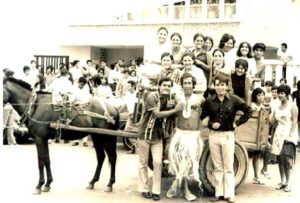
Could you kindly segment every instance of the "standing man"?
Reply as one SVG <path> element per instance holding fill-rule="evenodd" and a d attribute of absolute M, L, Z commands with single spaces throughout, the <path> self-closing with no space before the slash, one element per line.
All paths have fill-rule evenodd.
<path fill-rule="evenodd" d="M 281 60 L 283 63 L 283 78 L 286 78 L 286 73 L 287 63 L 288 63 L 293 60 L 292 56 L 290 54 L 287 50 L 288 47 L 286 43 L 282 43 L 281 45 L 281 49 L 278 49 L 277 54 L 277 59 Z"/>
<path fill-rule="evenodd" d="M 200 136 L 200 112 L 201 104 L 204 100 L 202 95 L 193 94 L 193 90 L 196 84 L 196 79 L 189 73 L 184 73 L 181 78 L 180 82 L 184 92 L 178 99 L 184 104 L 184 109 L 177 114 L 177 120 L 176 124 L 175 133 L 171 141 L 169 151 L 169 156 L 170 162 L 169 171 L 175 175 L 175 179 L 173 182 L 171 187 L 167 193 L 167 197 L 171 198 L 177 195 L 177 191 L 182 188 L 182 193 L 185 199 L 189 201 L 196 200 L 196 196 L 192 194 L 188 187 L 188 182 L 194 181 L 199 187 L 198 189 L 202 190 L 199 175 L 199 161 L 202 153 L 203 147 L 203 142 Z"/>
<path fill-rule="evenodd" d="M 254 82 L 258 82 L 259 83 L 258 85 L 254 85 L 254 89 L 258 87 L 261 87 L 263 83 L 264 85 L 265 72 L 265 68 L 264 55 L 266 48 L 265 44 L 261 43 L 256 43 L 253 47 L 254 58 L 256 63 L 256 72 L 254 80 Z"/>
<path fill-rule="evenodd" d="M 138 189 L 142 194 L 143 197 L 147 199 L 153 198 L 154 201 L 160 200 L 161 184 L 162 163 L 163 147 L 163 129 L 162 122 L 163 118 L 168 117 L 182 110 L 182 105 L 177 104 L 174 109 L 163 111 L 161 109 L 161 102 L 164 98 L 169 96 L 173 84 L 171 78 L 162 78 L 159 82 L 159 88 L 157 92 L 153 92 L 148 95 L 145 101 L 145 111 L 141 122 L 141 126 L 138 132 L 138 139 L 137 143 L 138 147 L 139 165 L 139 174 Z M 148 168 L 149 152 L 153 153 L 152 154 L 153 160 L 153 174 L 152 195 L 151 195 L 148 183 Z M 167 101 L 167 106 L 174 106 L 175 104 L 174 100 Z"/>
<path fill-rule="evenodd" d="M 201 117 L 202 120 L 207 117 L 209 118 L 208 127 L 210 129 L 209 136 L 209 145 L 212 161 L 214 166 L 215 198 L 210 200 L 213 202 L 219 201 L 222 195 L 229 203 L 234 203 L 235 184 L 234 169 L 233 170 L 235 142 L 234 131 L 236 127 L 248 121 L 251 115 L 251 109 L 243 100 L 236 96 L 227 93 L 228 88 L 229 78 L 220 74 L 215 79 L 214 83 L 216 94 L 210 97 L 204 102 Z M 235 121 L 236 111 L 242 111 L 244 114 L 239 119 Z"/>

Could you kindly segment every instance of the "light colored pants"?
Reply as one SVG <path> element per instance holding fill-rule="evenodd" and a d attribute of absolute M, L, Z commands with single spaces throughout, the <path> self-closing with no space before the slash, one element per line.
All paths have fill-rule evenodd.
<path fill-rule="evenodd" d="M 14 118 L 13 111 L 12 109 L 8 107 L 4 107 L 3 110 L 3 128 L 4 126 L 6 128 L 6 132 L 8 145 L 15 144 L 16 144 L 16 140 L 14 134 L 14 128 L 13 126 L 14 122 Z"/>
<path fill-rule="evenodd" d="M 149 188 L 148 177 L 148 169 L 149 151 L 151 151 L 153 159 L 153 164 L 152 193 L 156 194 L 160 194 L 161 190 L 161 185 L 162 163 L 162 159 L 163 149 L 162 140 L 155 144 L 151 144 L 145 140 L 138 139 L 137 143 L 138 147 L 139 165 L 139 170 L 138 191 L 141 192 L 150 192 Z"/>
<path fill-rule="evenodd" d="M 214 182 L 215 190 L 215 196 L 223 196 L 226 198 L 234 197 L 235 187 L 235 181 L 233 164 L 234 162 L 234 158 L 235 140 L 233 131 L 220 132 L 211 130 L 209 136 L 209 145 L 211 157 L 214 167 L 215 167 L 214 172 L 215 184 Z"/>

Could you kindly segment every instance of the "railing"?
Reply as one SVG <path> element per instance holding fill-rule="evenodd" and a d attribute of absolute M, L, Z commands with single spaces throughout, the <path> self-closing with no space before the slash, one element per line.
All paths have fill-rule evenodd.
<path fill-rule="evenodd" d="M 47 66 L 52 65 L 55 73 L 58 72 L 59 67 L 60 63 L 64 63 L 68 70 L 69 68 L 69 56 L 65 56 L 43 55 L 34 55 L 35 58 L 38 65 L 41 66 L 40 69 L 42 73 L 46 73 L 46 70 Z"/>
<path fill-rule="evenodd" d="M 280 60 L 275 60 L 267 59 L 269 60 L 265 60 L 266 67 L 265 70 L 265 81 L 269 80 L 273 82 L 273 84 L 277 85 L 277 87 L 280 83 L 280 79 L 283 78 L 283 62 Z M 288 63 L 286 69 L 286 77 L 287 83 L 293 90 L 294 88 L 295 90 L 297 81 L 300 80 L 300 64 L 295 63 L 292 61 Z"/>
<path fill-rule="evenodd" d="M 167 5 L 156 8 L 143 9 L 136 11 L 129 12 L 124 15 L 119 17 L 121 23 L 170 23 L 178 21 L 184 21 L 185 23 L 192 22 L 209 22 L 210 20 L 214 21 L 218 20 L 223 21 L 236 20 L 237 14 L 237 8 L 236 3 L 211 4 L 203 3 L 202 4 L 182 5 Z"/>

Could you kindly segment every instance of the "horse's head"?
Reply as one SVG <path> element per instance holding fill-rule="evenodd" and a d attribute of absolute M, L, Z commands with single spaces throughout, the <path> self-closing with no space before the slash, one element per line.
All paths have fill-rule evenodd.
<path fill-rule="evenodd" d="M 8 90 L 6 84 L 7 79 L 4 79 L 3 82 L 3 105 L 7 105 L 5 104 L 9 103 L 10 99 L 10 95 Z"/>
<path fill-rule="evenodd" d="M 31 90 L 31 86 L 27 83 L 23 81 L 10 77 L 6 77 L 3 81 L 3 105 L 10 103 L 12 104 L 20 102 L 25 102 L 27 103 Z"/>

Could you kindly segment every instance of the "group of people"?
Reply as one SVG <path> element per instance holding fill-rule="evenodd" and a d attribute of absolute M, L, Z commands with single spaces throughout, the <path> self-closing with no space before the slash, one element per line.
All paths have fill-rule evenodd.
<path fill-rule="evenodd" d="M 160 27 L 157 33 L 157 42 L 145 47 L 145 66 L 141 69 L 152 70 L 144 74 L 150 78 L 157 74 L 158 91 L 151 93 L 145 98 L 144 109 L 138 136 L 139 175 L 138 188 L 144 198 L 160 199 L 161 187 L 161 174 L 163 163 L 167 163 L 169 167 L 169 172 L 174 174 L 175 178 L 167 194 L 168 199 L 177 196 L 180 190 L 184 198 L 190 201 L 195 200 L 196 196 L 192 194 L 188 187 L 190 181 L 201 187 L 198 171 L 199 161 L 203 147 L 203 142 L 200 135 L 203 127 L 207 126 L 209 130 L 209 147 L 214 170 L 214 177 L 215 197 L 210 201 L 214 202 L 224 199 L 230 202 L 235 202 L 235 183 L 233 166 L 235 143 L 235 128 L 246 122 L 254 112 L 265 111 L 269 112 L 270 126 L 270 139 L 264 152 L 257 151 L 253 153 L 254 184 L 264 184 L 258 174 L 270 179 L 267 166 L 272 155 L 277 157 L 281 181 L 276 189 L 291 192 L 291 175 L 294 168 L 297 143 L 299 139 L 298 128 L 298 106 L 293 100 L 299 102 L 299 90 L 291 96 L 291 90 L 283 77 L 279 86 L 275 86 L 272 81 L 264 81 L 265 75 L 264 53 L 267 49 L 264 43 L 255 43 L 253 47 L 247 42 L 240 43 L 236 52 L 234 52 L 235 38 L 227 33 L 222 36 L 218 48 L 209 49 L 205 41 L 209 39 L 200 33 L 195 34 L 193 39 L 195 46 L 192 50 L 188 50 L 181 46 L 182 36 L 177 32 L 171 34 L 170 43 L 167 41 L 168 31 L 165 27 Z M 148 169 L 149 153 L 153 158 L 153 183 L 151 191 L 148 182 Z M 264 164 L 259 174 L 259 154 L 263 154 Z M 236 111 L 242 111 L 243 115 L 236 120 Z M 170 122 L 173 128 L 165 128 Z M 170 96 L 175 93 L 175 97 Z"/>
<path fill-rule="evenodd" d="M 126 66 L 123 60 L 119 60 L 112 68 L 108 67 L 105 61 L 101 61 L 99 67 L 94 66 L 91 60 L 87 60 L 87 66 L 83 68 L 78 60 L 73 61 L 71 69 L 67 69 L 65 64 L 61 64 L 58 75 L 54 73 L 54 69 L 50 66 L 46 68 L 46 73 L 41 76 L 40 72 L 36 73 L 36 62 L 32 61 L 33 67 L 24 67 L 24 74 L 22 78 L 38 90 L 45 90 L 53 92 L 53 104 L 59 104 L 65 101 L 67 95 L 68 101 L 73 100 L 75 105 L 84 105 L 88 103 L 91 96 L 107 99 L 119 109 L 126 109 L 131 115 L 134 111 L 134 105 L 137 101 L 137 92 L 143 93 L 143 107 L 139 127 L 137 141 L 139 164 L 138 190 L 144 198 L 160 200 L 161 190 L 161 178 L 163 162 L 168 165 L 170 172 L 176 177 L 167 193 L 167 198 L 172 198 L 181 193 L 186 200 L 192 201 L 197 198 L 190 190 L 188 185 L 192 182 L 201 190 L 201 182 L 199 176 L 199 161 L 203 148 L 201 132 L 205 125 L 209 130 L 209 147 L 214 170 L 214 178 L 215 196 L 211 201 L 215 202 L 224 199 L 230 202 L 235 202 L 235 180 L 233 167 L 235 143 L 235 129 L 244 123 L 251 117 L 252 113 L 264 110 L 270 113 L 270 130 L 271 138 L 270 143 L 264 155 L 264 165 L 260 173 L 268 177 L 267 164 L 272 154 L 278 156 L 278 162 L 281 180 L 277 188 L 287 192 L 291 191 L 291 176 L 294 166 L 298 136 L 298 124 L 299 120 L 298 108 L 300 104 L 300 81 L 297 91 L 291 95 L 291 88 L 285 84 L 276 87 L 271 81 L 264 81 L 264 54 L 266 47 L 264 43 L 255 43 L 253 47 L 247 42 L 242 42 L 234 52 L 235 40 L 233 35 L 227 33 L 222 36 L 218 48 L 214 48 L 214 43 L 211 37 L 196 32 L 193 41 L 195 46 L 190 50 L 181 46 L 183 40 L 181 34 L 177 32 L 171 34 L 170 43 L 168 39 L 168 28 L 162 27 L 157 30 L 157 42 L 145 46 L 144 59 L 140 64 L 137 59 L 130 60 L 130 65 Z M 253 157 L 254 178 L 253 183 L 261 184 L 258 169 L 259 151 Z M 148 165 L 150 154 L 153 161 L 153 173 L 152 190 L 149 186 Z M 236 111 L 242 111 L 243 115 L 236 120 Z"/>

